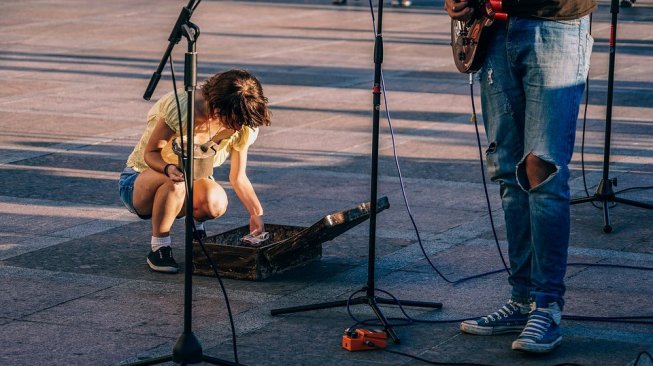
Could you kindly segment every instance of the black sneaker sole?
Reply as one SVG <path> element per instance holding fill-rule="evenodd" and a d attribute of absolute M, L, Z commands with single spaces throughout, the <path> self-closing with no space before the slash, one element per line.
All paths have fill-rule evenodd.
<path fill-rule="evenodd" d="M 179 272 L 177 267 L 167 266 L 158 266 L 154 264 L 147 257 L 147 263 L 152 270 L 157 272 L 166 273 L 175 273 Z"/>

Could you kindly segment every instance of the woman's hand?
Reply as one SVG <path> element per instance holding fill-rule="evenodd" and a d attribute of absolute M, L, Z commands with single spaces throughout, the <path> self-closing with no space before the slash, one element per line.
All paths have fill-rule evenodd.
<path fill-rule="evenodd" d="M 169 177 L 172 181 L 176 183 L 185 181 L 184 180 L 184 174 L 176 165 L 172 164 L 168 164 L 164 169 L 166 170 L 163 173 Z"/>
<path fill-rule="evenodd" d="M 468 0 L 445 0 L 444 4 L 444 8 L 447 12 L 450 17 L 457 20 L 463 20 L 467 18 L 473 14 L 474 10 L 473 8 L 469 6 Z"/>
<path fill-rule="evenodd" d="M 265 231 L 264 228 L 263 216 L 261 215 L 251 215 L 250 217 L 249 226 L 250 230 L 250 234 L 255 235 L 253 236 L 259 235 Z"/>

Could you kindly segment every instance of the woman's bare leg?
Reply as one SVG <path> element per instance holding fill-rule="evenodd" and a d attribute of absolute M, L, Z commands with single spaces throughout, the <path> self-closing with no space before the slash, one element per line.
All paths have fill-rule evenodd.
<path fill-rule="evenodd" d="M 135 181 L 133 196 L 134 207 L 140 215 L 152 215 L 152 236 L 157 237 L 162 237 L 169 236 L 170 230 L 175 219 L 184 215 L 182 209 L 185 198 L 185 187 L 183 182 L 173 183 L 167 176 L 149 169 L 141 173 Z"/>
<path fill-rule="evenodd" d="M 212 180 L 205 178 L 195 180 L 193 190 L 193 216 L 196 221 L 204 221 L 217 218 L 223 215 L 226 211 L 228 203 L 228 199 L 225 191 L 219 184 Z"/>
<path fill-rule="evenodd" d="M 133 198 L 134 207 L 140 215 L 152 215 L 152 237 L 164 237 L 168 236 L 175 219 L 185 215 L 185 187 L 183 183 L 173 183 L 169 178 L 162 174 L 149 169 L 139 175 L 135 183 Z M 203 178 L 195 181 L 193 188 L 193 215 L 195 220 L 202 221 L 218 218 L 226 212 L 228 201 L 226 193 L 220 185 L 212 180 Z"/>

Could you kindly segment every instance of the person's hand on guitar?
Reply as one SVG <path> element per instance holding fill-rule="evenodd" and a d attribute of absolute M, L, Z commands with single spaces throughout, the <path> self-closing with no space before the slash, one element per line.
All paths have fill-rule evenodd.
<path fill-rule="evenodd" d="M 470 17 L 474 13 L 474 9 L 468 0 L 445 0 L 444 7 L 448 14 L 452 19 L 459 20 L 464 20 Z"/>

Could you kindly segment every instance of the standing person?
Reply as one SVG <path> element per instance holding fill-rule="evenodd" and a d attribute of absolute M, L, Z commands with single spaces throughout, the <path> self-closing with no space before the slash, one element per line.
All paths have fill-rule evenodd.
<path fill-rule="evenodd" d="M 177 273 L 178 266 L 172 255 L 170 232 L 174 219 L 185 216 L 185 193 L 184 173 L 177 165 L 163 159 L 162 151 L 173 139 L 185 133 L 187 120 L 187 95 L 181 88 L 178 92 L 178 104 L 174 92 L 169 92 L 156 102 L 148 112 L 146 129 L 127 161 L 119 180 L 119 190 L 121 199 L 129 211 L 144 219 L 151 219 L 152 225 L 151 249 L 146 261 L 152 270 L 160 272 Z M 213 76 L 200 86 L 200 92 L 195 95 L 195 142 L 200 144 L 213 140 L 218 142 L 213 163 L 214 167 L 220 166 L 231 155 L 229 179 L 237 196 L 250 215 L 249 224 L 251 234 L 258 235 L 264 231 L 263 210 L 246 172 L 248 147 L 256 140 L 260 126 L 270 125 L 270 114 L 261 84 L 253 75 L 243 70 L 230 70 Z M 227 209 L 227 196 L 222 187 L 210 177 L 195 180 L 193 188 L 193 214 L 196 228 L 195 236 L 201 238 L 207 236 L 202 222 L 222 216 Z M 180 127 L 179 114 L 182 120 Z"/>
<path fill-rule="evenodd" d="M 503 0 L 503 10 L 509 17 L 506 22 L 496 21 L 490 32 L 486 57 L 480 73 L 482 113 L 489 145 L 487 152 L 488 175 L 500 184 L 500 191 L 505 218 L 511 271 L 509 282 L 512 287 L 511 299 L 500 310 L 486 316 L 462 322 L 459 329 L 467 334 L 488 335 L 512 332 L 521 333 L 511 346 L 515 350 L 539 353 L 550 352 L 562 342 L 560 325 L 565 289 L 564 281 L 570 232 L 570 195 L 568 180 L 570 175 L 568 167 L 573 151 L 579 106 L 589 68 L 589 62 L 593 41 L 589 33 L 589 15 L 596 7 L 595 0 Z M 465 0 L 445 0 L 445 8 L 452 19 L 464 20 L 475 11 Z"/>

